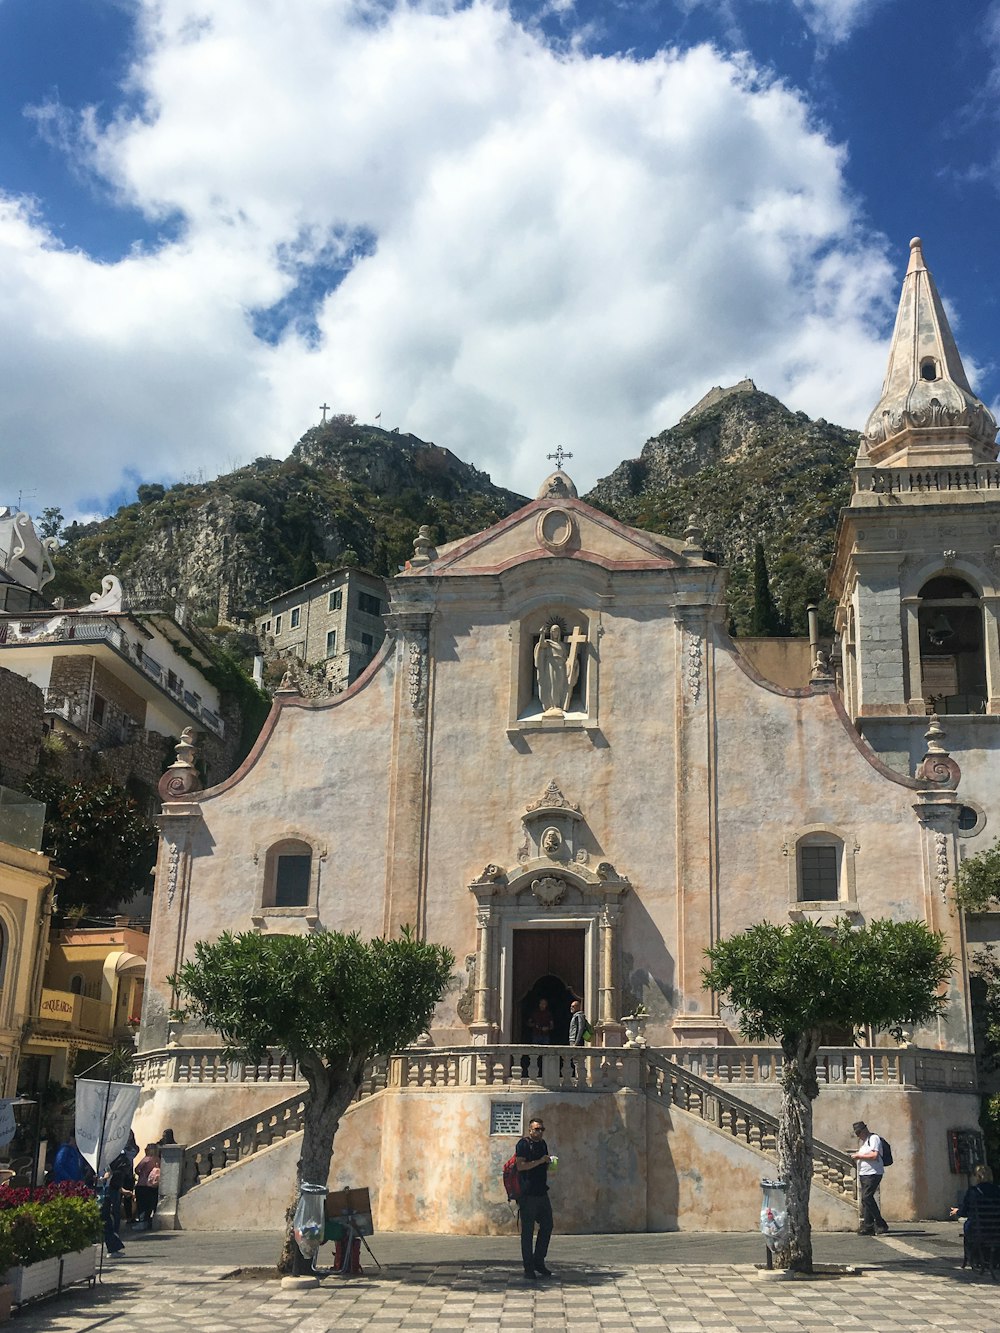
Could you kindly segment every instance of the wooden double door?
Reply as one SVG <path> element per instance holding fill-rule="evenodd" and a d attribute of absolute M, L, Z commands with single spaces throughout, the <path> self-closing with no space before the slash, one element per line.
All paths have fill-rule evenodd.
<path fill-rule="evenodd" d="M 575 997 L 584 998 L 585 929 L 531 929 L 516 929 L 513 933 L 513 1042 L 529 1043 L 534 1039 L 529 1019 L 535 1014 L 541 1000 L 545 999 L 554 1019 L 551 1044 L 565 1044 L 568 1038 L 571 1000 Z"/>

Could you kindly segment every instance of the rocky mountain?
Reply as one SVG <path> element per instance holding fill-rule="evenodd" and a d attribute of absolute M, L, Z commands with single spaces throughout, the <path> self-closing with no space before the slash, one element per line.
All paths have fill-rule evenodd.
<path fill-rule="evenodd" d="M 273 595 L 338 564 L 355 564 L 389 576 L 409 557 L 418 526 L 429 523 L 439 544 L 488 526 L 526 503 L 524 497 L 493 485 L 489 477 L 433 443 L 338 416 L 306 432 L 285 461 L 264 458 L 212 481 L 139 486 L 138 499 L 101 523 L 65 528 L 50 595 L 83 604 L 106 572 L 117 572 L 133 604 L 183 603 L 196 624 L 247 619 Z M 763 542 L 774 596 L 793 633 L 805 632 L 805 604 L 822 600 L 839 509 L 846 501 L 857 434 L 789 410 L 748 381 L 711 391 L 674 426 L 646 442 L 639 457 L 622 463 L 584 498 L 629 524 L 679 537 L 692 513 L 705 531 L 707 548 L 730 567 L 730 614 L 735 630 L 746 630 L 751 603 L 754 545 Z"/>
<path fill-rule="evenodd" d="M 196 623 L 212 626 L 219 619 L 245 619 L 275 594 L 340 564 L 358 564 L 380 575 L 391 575 L 411 554 L 419 525 L 431 524 L 440 543 L 490 525 L 525 503 L 525 498 L 493 485 L 489 477 L 435 444 L 339 416 L 306 432 L 286 460 L 263 459 L 207 482 L 139 486 L 138 500 L 100 523 L 64 529 L 50 596 L 63 596 L 68 604 L 84 604 L 104 573 L 117 573 L 132 604 L 184 604 Z"/>
<path fill-rule="evenodd" d="M 630 525 L 675 536 L 681 535 L 692 513 L 704 531 L 706 547 L 729 569 L 729 612 L 734 629 L 746 631 L 752 603 L 754 547 L 759 540 L 765 551 L 774 599 L 792 633 L 806 633 L 805 607 L 811 600 L 820 605 L 828 632 L 832 610 L 825 598 L 825 578 L 832 554 L 839 509 L 850 499 L 850 471 L 858 445 L 858 433 L 790 411 L 775 398 L 758 390 L 750 379 L 728 388 L 714 388 L 674 426 L 647 441 L 639 457 L 622 463 L 584 498 Z"/>

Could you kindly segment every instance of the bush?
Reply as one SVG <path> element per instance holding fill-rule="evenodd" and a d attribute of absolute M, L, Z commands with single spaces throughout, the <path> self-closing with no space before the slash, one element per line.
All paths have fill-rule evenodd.
<path fill-rule="evenodd" d="M 0 1210 L 0 1271 L 19 1265 L 27 1266 L 46 1259 L 83 1249 L 99 1240 L 101 1229 L 99 1207 L 93 1192 L 81 1186 L 54 1185 L 35 1191 L 34 1201 L 16 1203 L 4 1198 Z M 0 1191 L 2 1195 L 22 1196 L 32 1191 L 19 1190 Z"/>

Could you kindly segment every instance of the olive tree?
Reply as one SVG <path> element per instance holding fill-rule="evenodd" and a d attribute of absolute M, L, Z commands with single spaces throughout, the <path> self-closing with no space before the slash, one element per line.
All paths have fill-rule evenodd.
<path fill-rule="evenodd" d="M 223 933 L 216 942 L 198 941 L 193 957 L 169 981 L 180 997 L 179 1016 L 198 1018 L 224 1038 L 230 1049 L 260 1060 L 269 1047 L 280 1047 L 296 1060 L 308 1085 L 301 1156 L 297 1167 L 296 1196 L 301 1182 L 327 1183 L 339 1121 L 358 1090 L 365 1065 L 374 1057 L 402 1049 L 426 1029 L 447 984 L 455 960 L 448 948 L 419 941 L 407 927 L 400 938 L 363 940 L 356 934 L 317 932 L 306 935 Z M 296 1266 L 298 1251 L 290 1239 L 290 1226 L 279 1267 L 285 1272 Z"/>
<path fill-rule="evenodd" d="M 954 960 L 945 950 L 943 937 L 920 922 L 875 921 L 858 929 L 842 918 L 830 929 L 806 920 L 783 926 L 762 922 L 705 950 L 711 966 L 703 970 L 703 982 L 737 1012 L 741 1031 L 753 1043 L 777 1041 L 783 1052 L 778 1138 L 778 1170 L 787 1185 L 789 1234 L 786 1248 L 778 1253 L 779 1264 L 794 1271 L 812 1272 L 812 1250 L 809 1207 L 812 1168 L 813 1102 L 818 1095 L 817 1056 L 824 1027 L 886 1029 L 899 1041 L 903 1024 L 924 1024 L 940 1013 L 947 1002 L 941 990 L 952 972 Z"/>

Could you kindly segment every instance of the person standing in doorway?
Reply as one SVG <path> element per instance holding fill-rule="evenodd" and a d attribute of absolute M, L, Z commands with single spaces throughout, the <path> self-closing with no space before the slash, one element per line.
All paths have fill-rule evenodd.
<path fill-rule="evenodd" d="M 882 1156 L 882 1139 L 877 1135 L 871 1133 L 865 1122 L 861 1121 L 853 1123 L 853 1130 L 859 1141 L 858 1150 L 851 1155 L 858 1164 L 859 1187 L 862 1207 L 862 1218 L 858 1233 L 864 1235 L 887 1234 L 889 1229 L 881 1213 L 875 1196 L 881 1184 L 884 1171 Z"/>
<path fill-rule="evenodd" d="M 527 1136 L 520 1139 L 515 1148 L 516 1165 L 520 1176 L 521 1190 L 519 1202 L 522 1259 L 525 1278 L 534 1281 L 539 1276 L 552 1276 L 545 1262 L 553 1225 L 551 1202 L 548 1193 L 547 1174 L 551 1160 L 544 1136 L 544 1123 L 535 1117 L 529 1123 Z"/>
<path fill-rule="evenodd" d="M 550 1044 L 554 1023 L 554 1016 L 545 997 L 541 997 L 534 1012 L 530 1017 L 528 1025 L 531 1032 L 531 1039 L 533 1044 Z"/>

